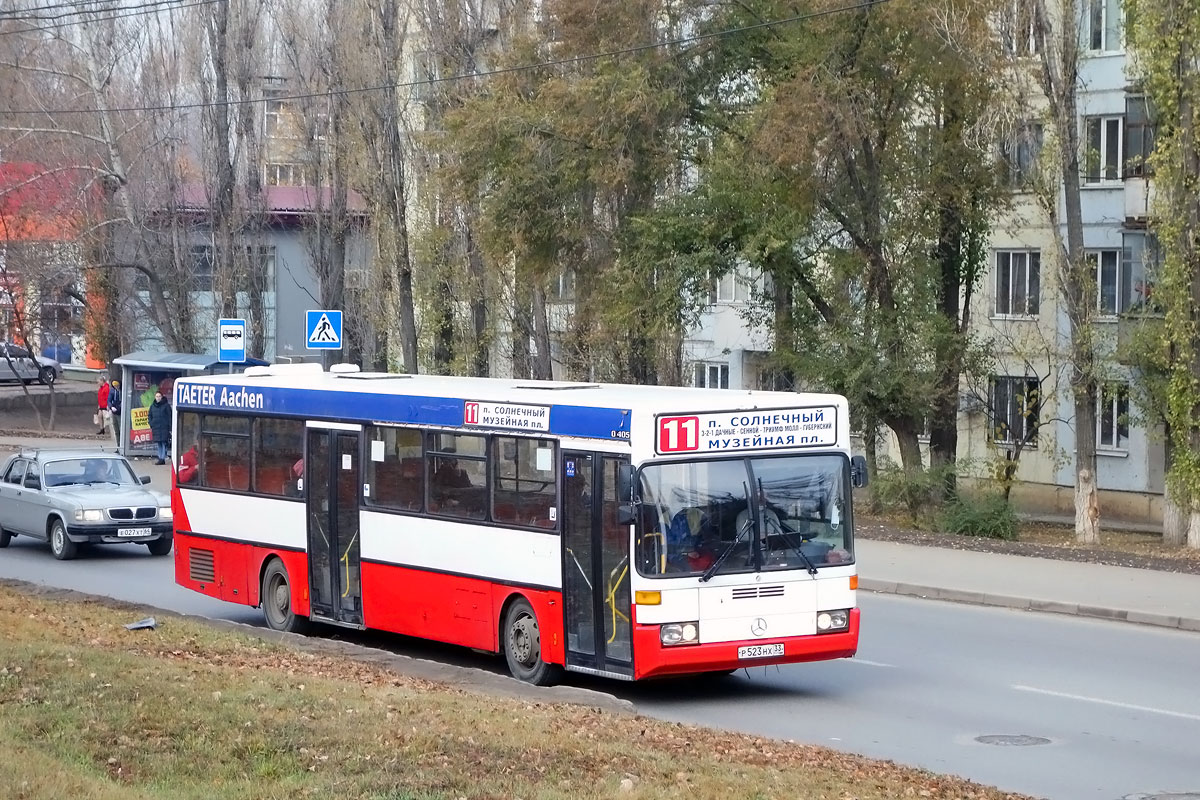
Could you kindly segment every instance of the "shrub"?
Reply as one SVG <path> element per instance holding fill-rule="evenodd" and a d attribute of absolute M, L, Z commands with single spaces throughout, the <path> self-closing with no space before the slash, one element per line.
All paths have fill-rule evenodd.
<path fill-rule="evenodd" d="M 1009 540 L 1015 540 L 1017 536 L 1017 519 L 1012 507 L 1002 495 L 985 495 L 976 497 L 959 497 L 947 505 L 942 514 L 940 527 L 943 531 L 962 535 Z"/>

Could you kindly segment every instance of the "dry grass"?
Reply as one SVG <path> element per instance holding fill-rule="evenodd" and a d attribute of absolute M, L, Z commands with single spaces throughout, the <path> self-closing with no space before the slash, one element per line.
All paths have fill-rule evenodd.
<path fill-rule="evenodd" d="M 1102 530 L 1100 543 L 1089 547 L 1142 556 L 1186 560 L 1200 563 L 1200 550 L 1164 544 L 1160 534 Z M 1067 549 L 1084 549 L 1075 541 L 1073 527 L 1036 523 L 1021 523 L 1017 540 Z"/>
<path fill-rule="evenodd" d="M 962 781 L 822 749 L 648 720 L 574 706 L 521 702 L 448 689 L 348 659 L 335 659 L 214 630 L 190 621 L 168 617 L 156 631 L 128 631 L 112 620 L 129 616 L 102 604 L 70 602 L 0 586 L 0 750 L 0 797 L 24 800 L 182 798 L 273 798 L 324 797 L 411 800 L 430 798 L 712 798 L 1004 798 L 1013 796 Z"/>

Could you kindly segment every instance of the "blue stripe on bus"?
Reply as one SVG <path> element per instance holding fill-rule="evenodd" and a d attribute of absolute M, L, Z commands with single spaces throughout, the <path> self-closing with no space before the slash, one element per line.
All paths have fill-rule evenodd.
<path fill-rule="evenodd" d="M 343 392 L 260 386 L 245 384 L 241 386 L 192 384 L 176 385 L 176 406 L 180 410 L 254 413 L 329 420 L 395 423 L 444 427 L 464 427 L 464 399 L 371 393 Z M 561 436 L 629 440 L 629 409 L 560 405 L 551 405 L 549 419 L 549 433 Z M 523 430 L 533 435 L 539 431 Z"/>

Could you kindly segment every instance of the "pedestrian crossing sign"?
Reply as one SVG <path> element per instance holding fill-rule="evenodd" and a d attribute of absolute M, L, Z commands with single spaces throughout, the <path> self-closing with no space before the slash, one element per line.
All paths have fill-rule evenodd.
<path fill-rule="evenodd" d="M 307 310 L 306 315 L 306 340 L 308 349 L 342 349 L 342 310 Z"/>

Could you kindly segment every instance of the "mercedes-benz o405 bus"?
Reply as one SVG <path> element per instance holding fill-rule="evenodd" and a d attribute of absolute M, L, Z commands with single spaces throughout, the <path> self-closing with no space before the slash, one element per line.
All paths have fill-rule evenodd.
<path fill-rule="evenodd" d="M 362 372 L 350 365 L 251 367 L 242 374 L 184 378 L 175 383 L 174 487 L 176 581 L 184 587 L 230 602 L 261 607 L 270 628 L 300 632 L 312 622 L 410 635 L 503 654 L 514 677 L 545 684 L 563 669 L 622 679 L 730 671 L 745 667 L 850 657 L 856 653 L 859 631 L 851 488 L 866 482 L 863 459 L 851 455 L 847 401 L 836 395 L 422 376 Z"/>

